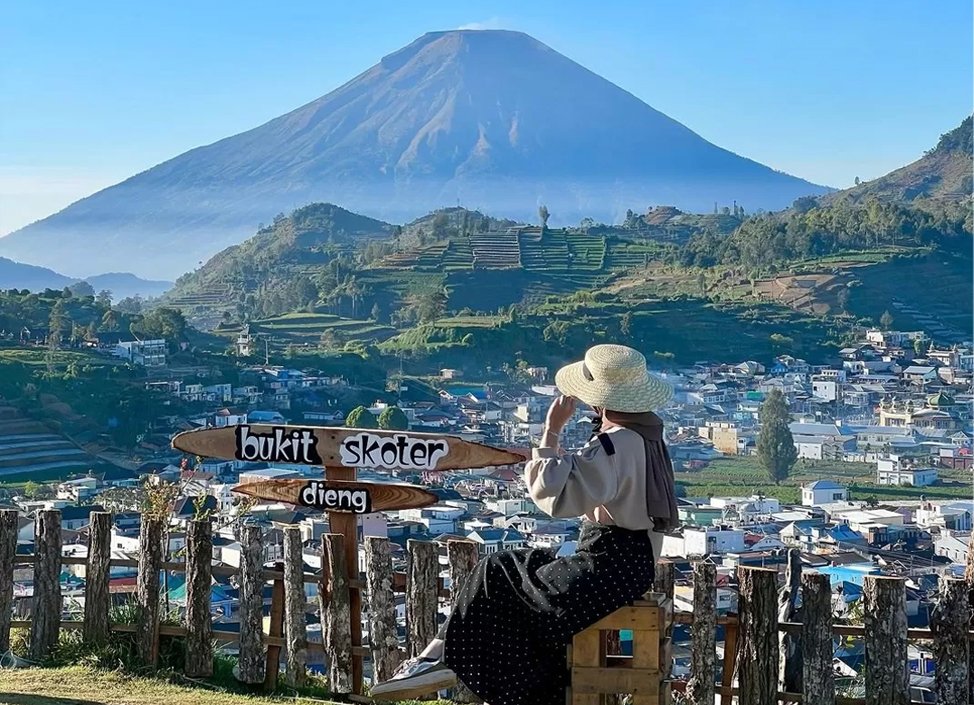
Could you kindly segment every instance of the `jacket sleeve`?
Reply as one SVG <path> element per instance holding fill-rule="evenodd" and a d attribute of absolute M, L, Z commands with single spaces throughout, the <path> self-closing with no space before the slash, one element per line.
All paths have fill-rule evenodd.
<path fill-rule="evenodd" d="M 581 516 L 614 499 L 618 491 L 618 472 L 613 459 L 607 452 L 598 438 L 593 438 L 587 445 L 574 453 L 560 454 L 556 448 L 542 447 L 534 450 L 532 459 L 525 465 L 525 481 L 529 495 L 542 511 L 555 518 L 565 518 Z"/>

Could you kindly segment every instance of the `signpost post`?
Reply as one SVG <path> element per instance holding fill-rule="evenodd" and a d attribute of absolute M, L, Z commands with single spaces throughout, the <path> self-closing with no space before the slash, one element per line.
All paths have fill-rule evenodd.
<path fill-rule="evenodd" d="M 423 472 L 468 469 L 514 464 L 525 460 L 520 454 L 444 435 L 363 429 L 259 425 L 244 424 L 230 427 L 201 429 L 177 434 L 172 441 L 173 448 L 198 456 L 222 459 L 319 466 L 325 469 L 325 481 L 304 479 L 245 483 L 233 488 L 236 492 L 268 500 L 284 502 L 327 512 L 331 532 L 343 535 L 348 569 L 351 576 L 358 577 L 358 517 L 369 512 L 423 507 L 436 503 L 437 497 L 423 487 L 403 484 L 356 482 L 357 468 Z M 352 685 L 354 694 L 361 695 L 363 683 L 362 639 L 361 620 L 361 581 L 355 580 L 350 590 L 352 665 Z"/>

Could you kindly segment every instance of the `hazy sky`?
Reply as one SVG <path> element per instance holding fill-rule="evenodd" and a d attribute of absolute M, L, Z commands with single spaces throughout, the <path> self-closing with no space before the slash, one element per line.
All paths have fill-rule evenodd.
<path fill-rule="evenodd" d="M 617 0 L 594 3 L 586 0 L 357 2 L 149 1 L 7 0 L 0 7 L 0 235 L 54 212 L 71 202 L 184 151 L 251 128 L 330 91 L 427 31 L 457 28 L 506 28 L 524 31 L 613 82 L 722 147 L 820 184 L 850 186 L 856 176 L 868 180 L 915 159 L 972 110 L 972 5 L 970 0 L 907 1 L 893 0 L 752 0 Z"/>

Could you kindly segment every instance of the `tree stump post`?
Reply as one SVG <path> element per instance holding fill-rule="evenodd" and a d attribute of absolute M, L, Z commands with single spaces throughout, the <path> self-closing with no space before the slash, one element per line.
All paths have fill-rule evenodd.
<path fill-rule="evenodd" d="M 140 659 L 149 669 L 156 669 L 158 662 L 160 607 L 160 575 L 162 560 L 162 547 L 163 523 L 162 519 L 143 514 L 140 527 L 139 546 L 139 559 L 136 596 L 137 616 L 137 652 Z"/>
<path fill-rule="evenodd" d="M 806 573 L 801 576 L 802 604 L 801 658 L 803 667 L 802 684 L 803 702 L 825 705 L 835 705 L 835 693 L 833 669 L 833 651 L 831 585 L 829 576 L 818 573 Z"/>
<path fill-rule="evenodd" d="M 407 626 L 407 648 L 410 657 L 418 656 L 436 636 L 437 626 L 438 584 L 438 558 L 435 544 L 428 541 L 408 540 L 407 545 L 406 622 Z"/>
<path fill-rule="evenodd" d="M 475 542 L 466 540 L 447 540 L 447 550 L 451 588 L 451 610 L 456 608 L 467 581 L 477 565 L 479 558 L 478 546 Z M 464 703 L 480 703 L 481 701 L 471 690 L 461 683 L 458 683 L 457 687 L 453 690 L 452 699 L 457 702 Z"/>
<path fill-rule="evenodd" d="M 10 566 L 10 571 L 5 567 L 0 570 L 0 653 L 6 653 L 10 647 L 10 633 L 13 603 L 13 562 L 16 554 L 19 514 L 17 510 L 0 510 L 0 566 Z"/>
<path fill-rule="evenodd" d="M 800 550 L 792 547 L 788 552 L 788 560 L 784 585 L 779 593 L 778 612 L 778 623 L 795 621 L 798 610 L 797 606 L 801 585 L 802 567 Z M 800 692 L 803 669 L 798 636 L 780 631 L 779 636 L 780 660 L 778 677 L 784 691 L 791 692 Z"/>
<path fill-rule="evenodd" d="M 285 607 L 286 665 L 286 681 L 292 687 L 303 686 L 307 681 L 307 653 L 308 647 L 306 613 L 307 602 L 304 584 L 304 571 L 303 548 L 300 526 L 287 526 L 284 530 L 284 573 Z"/>
<path fill-rule="evenodd" d="M 370 626 L 370 643 L 373 666 L 373 683 L 379 683 L 388 680 L 394 673 L 400 662 L 400 652 L 396 629 L 396 612 L 393 585 L 393 571 L 390 542 L 386 538 L 376 537 L 365 537 L 366 585 Z"/>
<path fill-rule="evenodd" d="M 88 553 L 85 576 L 85 598 L 83 632 L 84 642 L 90 645 L 98 645 L 106 642 L 110 634 L 109 614 L 111 603 L 111 598 L 109 589 L 110 575 L 112 514 L 108 512 L 93 512 L 90 516 Z"/>
<path fill-rule="evenodd" d="M 326 561 L 329 583 L 326 591 L 320 591 L 322 615 L 326 615 L 325 628 L 325 643 L 329 669 L 330 690 L 335 693 L 348 694 L 352 692 L 351 616 L 348 571 L 345 550 L 344 537 L 340 534 L 325 534 L 322 538 L 322 550 L 323 572 Z"/>
<path fill-rule="evenodd" d="M 691 651 L 691 677 L 686 690 L 688 702 L 694 705 L 713 705 L 715 698 L 716 666 L 716 631 L 717 623 L 716 600 L 716 566 L 706 562 L 696 563 L 694 571 L 693 598 L 693 615 Z"/>
<path fill-rule="evenodd" d="M 243 683 L 254 685 L 263 683 L 265 675 L 265 656 L 263 638 L 263 591 L 265 583 L 263 575 L 263 550 L 261 528 L 255 525 L 244 525 L 241 532 L 240 594 L 239 620 L 240 624 L 240 635 L 237 679 Z"/>
<path fill-rule="evenodd" d="M 965 580 L 941 578 L 938 596 L 930 616 L 930 626 L 934 636 L 933 653 L 936 665 L 935 680 L 935 692 L 939 703 L 963 703 L 968 696 L 970 675 L 969 670 L 970 646 L 967 632 L 971 614 L 967 584 Z"/>
<path fill-rule="evenodd" d="M 185 670 L 187 676 L 195 678 L 206 678 L 213 675 L 213 648 L 211 606 L 212 596 L 212 566 L 213 554 L 212 525 L 209 519 L 197 519 L 190 522 L 187 528 L 186 563 L 186 610 L 185 617 L 187 632 Z"/>
<path fill-rule="evenodd" d="M 909 677 L 907 631 L 908 627 L 905 606 L 905 582 L 900 578 L 869 575 L 864 580 L 865 675 L 866 705 L 909 705 Z"/>
<path fill-rule="evenodd" d="M 62 610 L 62 600 L 60 584 L 61 560 L 61 514 L 59 510 L 38 510 L 35 523 L 35 553 L 33 609 L 31 617 L 31 630 L 29 658 L 34 661 L 41 661 L 47 657 L 58 643 Z"/>
<path fill-rule="evenodd" d="M 777 572 L 768 568 L 738 568 L 740 590 L 739 603 L 739 650 L 738 657 L 740 702 L 749 705 L 777 705 L 779 651 L 777 621 Z"/>

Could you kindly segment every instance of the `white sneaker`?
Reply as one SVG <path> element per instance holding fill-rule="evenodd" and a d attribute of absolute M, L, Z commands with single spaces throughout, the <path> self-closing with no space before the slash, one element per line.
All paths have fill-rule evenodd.
<path fill-rule="evenodd" d="M 376 685 L 372 688 L 370 693 L 373 698 L 384 700 L 394 700 L 420 697 L 431 694 L 443 689 L 451 688 L 457 684 L 457 677 L 442 661 L 425 659 L 421 657 L 415 657 L 402 663 L 390 680 Z"/>

